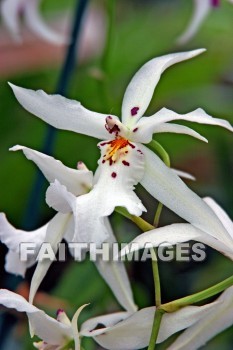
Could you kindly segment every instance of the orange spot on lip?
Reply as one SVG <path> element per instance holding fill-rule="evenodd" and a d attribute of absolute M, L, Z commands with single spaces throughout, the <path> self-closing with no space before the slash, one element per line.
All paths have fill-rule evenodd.
<path fill-rule="evenodd" d="M 121 154 L 120 151 L 124 149 L 125 147 L 130 146 L 132 147 L 131 143 L 126 139 L 122 138 L 118 138 L 114 140 L 113 140 L 108 143 L 109 145 L 107 151 L 107 152 L 104 157 L 104 160 L 109 160 L 110 164 L 110 165 L 114 162 L 119 158 Z"/>

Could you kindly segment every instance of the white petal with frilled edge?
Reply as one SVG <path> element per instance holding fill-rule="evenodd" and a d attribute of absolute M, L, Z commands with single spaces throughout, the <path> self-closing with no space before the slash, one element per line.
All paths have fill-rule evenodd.
<path fill-rule="evenodd" d="M 39 338 L 52 345 L 62 345 L 66 339 L 72 338 L 72 331 L 71 327 L 60 322 L 45 314 L 45 312 L 37 308 L 29 303 L 21 296 L 8 290 L 0 289 L 0 304 L 6 307 L 15 309 L 20 312 L 26 312 L 33 330 L 34 334 L 38 336 Z"/>
<path fill-rule="evenodd" d="M 150 117 L 145 117 L 141 118 L 137 124 L 137 131 L 133 135 L 133 140 L 138 142 L 147 143 L 151 141 L 154 133 L 166 132 L 170 132 L 187 134 L 191 136 L 195 137 L 203 141 L 207 141 L 206 139 L 196 132 L 191 129 L 184 126 L 173 124 L 166 124 L 167 122 L 181 120 L 203 124 L 220 126 L 229 130 L 233 132 L 233 129 L 229 122 L 225 120 L 217 118 L 214 118 L 209 115 L 203 110 L 199 108 L 189 113 L 185 114 L 179 114 L 166 108 L 162 108 L 162 109 L 152 116 Z"/>
<path fill-rule="evenodd" d="M 203 243 L 210 246 L 228 257 L 233 261 L 233 240 L 229 241 L 227 244 L 198 229 L 190 224 L 174 224 L 166 226 L 146 232 L 138 236 L 127 246 L 123 248 L 119 255 L 124 256 L 130 252 L 131 253 L 135 252 L 143 248 L 148 248 L 147 244 L 153 247 L 160 247 L 158 246 L 168 247 L 174 245 L 192 240 Z"/>
<path fill-rule="evenodd" d="M 98 199 L 100 209 L 104 216 L 110 215 L 116 206 L 121 206 L 126 208 L 130 214 L 139 216 L 146 210 L 139 199 L 134 192 L 135 187 L 143 177 L 144 173 L 144 156 L 141 150 L 141 145 L 130 142 L 126 140 L 126 145 L 123 147 L 119 147 L 118 140 L 111 141 L 98 143 L 101 151 L 101 157 L 98 162 L 99 168 L 97 172 L 98 176 L 98 181 L 96 182 L 92 191 Z"/>
<path fill-rule="evenodd" d="M 193 15 L 186 31 L 177 39 L 177 43 L 181 45 L 185 44 L 186 43 L 193 38 L 194 34 L 195 35 L 211 9 L 211 0 L 194 0 L 194 6 L 195 6 Z"/>
<path fill-rule="evenodd" d="M 157 155 L 141 144 L 141 148 L 145 156 L 145 171 L 143 179 L 141 181 L 142 186 L 155 198 L 158 200 L 171 210 L 187 221 L 203 231 L 208 233 L 214 237 L 226 243 L 230 242 L 229 235 L 220 221 L 209 206 L 197 195 L 185 185 L 183 181 L 162 162 Z"/>
<path fill-rule="evenodd" d="M 24 14 L 25 21 L 30 30 L 43 39 L 51 43 L 60 45 L 68 42 L 67 38 L 63 35 L 58 33 L 54 30 L 48 27 L 43 20 L 40 14 L 39 10 L 40 0 L 31 0 L 26 2 L 28 3 L 25 5 Z"/>
<path fill-rule="evenodd" d="M 0 8 L 2 17 L 4 22 L 6 26 L 13 36 L 16 41 L 20 41 L 20 37 L 19 18 L 19 12 L 21 8 L 23 9 L 25 5 L 25 0 L 2 0 L 0 3 Z"/>
<path fill-rule="evenodd" d="M 29 265 L 28 261 L 21 261 L 20 258 L 19 254 L 20 253 L 9 250 L 5 258 L 5 270 L 9 273 L 10 273 L 24 277 L 27 269 L 29 267 L 34 263 L 30 264 Z"/>
<path fill-rule="evenodd" d="M 227 231 L 228 233 L 231 237 L 233 240 L 233 223 L 229 216 L 227 214 L 213 199 L 209 197 L 205 197 L 204 200 L 208 205 L 215 213 L 218 217 Z"/>
<path fill-rule="evenodd" d="M 222 293 L 220 297 L 217 299 L 217 303 L 213 304 L 210 312 L 202 318 L 196 323 L 192 326 L 183 332 L 176 340 L 173 344 L 168 347 L 168 350 L 196 350 L 200 348 L 204 345 L 211 339 L 215 336 L 233 325 L 233 287 L 230 287 Z"/>
<path fill-rule="evenodd" d="M 102 316 L 89 320 L 82 325 L 81 331 L 81 335 L 92 337 L 103 347 L 110 350 L 134 350 L 146 347 L 149 343 L 154 315 L 155 311 L 155 307 L 150 307 L 141 310 L 127 317 L 127 314 L 115 314 L 106 316 Z M 163 316 L 157 342 L 160 343 L 175 333 L 183 329 L 192 325 L 209 312 L 210 306 L 209 305 L 201 307 L 193 306 L 186 307 L 178 311 L 171 314 L 166 314 Z M 94 330 L 98 324 L 104 326 L 100 329 Z M 124 320 L 121 321 L 117 320 L 118 317 Z"/>
<path fill-rule="evenodd" d="M 91 111 L 85 108 L 77 101 L 68 99 L 60 95 L 49 95 L 41 90 L 36 91 L 19 87 L 12 84 L 10 84 L 17 99 L 22 106 L 28 111 L 49 124 L 59 129 L 68 130 L 94 137 L 100 139 L 109 139 L 109 133 L 105 127 L 107 114 L 106 115 Z M 115 120 L 119 118 L 114 116 Z"/>
<path fill-rule="evenodd" d="M 89 191 L 93 184 L 93 172 L 86 170 L 80 170 L 74 169 L 67 167 L 60 161 L 52 157 L 39 152 L 29 148 L 22 146 L 18 145 L 11 148 L 10 151 L 15 151 L 22 150 L 24 154 L 28 159 L 33 161 L 39 168 L 50 183 L 55 181 L 56 178 L 61 184 L 66 186 L 68 190 L 77 196 L 85 193 Z"/>
<path fill-rule="evenodd" d="M 73 236 L 71 233 L 69 227 L 67 228 L 69 236 L 67 238 L 72 240 L 69 242 L 80 243 L 89 243 L 93 242 L 99 245 L 103 242 L 108 238 L 108 232 L 104 224 L 104 216 L 99 210 L 98 203 L 95 202 L 96 200 L 95 196 L 92 195 L 93 190 L 87 194 L 83 195 L 84 196 L 75 197 L 72 193 L 68 192 L 66 188 L 57 181 L 51 184 L 46 193 L 46 201 L 48 205 L 61 212 L 66 213 L 71 212 L 73 213 L 72 218 L 73 216 L 74 229 Z M 76 259 L 81 260 L 81 250 L 79 257 L 76 250 Z"/>
<path fill-rule="evenodd" d="M 114 147 L 108 149 L 109 142 L 100 143 L 102 155 L 99 161 L 98 179 L 93 188 L 89 193 L 76 198 L 57 182 L 54 183 L 47 192 L 46 202 L 55 209 L 65 212 L 69 209 L 69 205 L 73 213 L 76 221 L 73 242 L 94 242 L 98 245 L 105 241 L 109 235 L 104 224 L 104 217 L 108 216 L 114 211 L 115 207 L 120 206 L 125 207 L 131 214 L 140 216 L 142 211 L 146 210 L 141 201 L 134 192 L 134 186 L 142 179 L 144 172 L 144 157 L 137 144 L 128 144 L 127 140 L 127 146 L 116 151 Z M 107 159 L 105 156 L 111 154 L 111 159 Z M 114 148 L 114 154 L 110 151 Z M 113 142 L 119 142 L 114 139 Z"/>
<path fill-rule="evenodd" d="M 55 255 L 58 249 L 58 245 L 61 241 L 65 234 L 68 226 L 71 219 L 71 214 L 64 214 L 58 213 L 49 223 L 46 234 L 45 239 L 45 243 L 49 243 Z M 52 262 L 50 259 L 43 259 L 42 261 L 38 261 L 38 263 L 32 278 L 30 289 L 29 300 L 32 303 L 35 295 Z"/>
<path fill-rule="evenodd" d="M 24 276 L 26 269 L 36 263 L 36 257 L 39 249 L 41 245 L 44 241 L 48 224 L 36 230 L 32 231 L 25 231 L 17 229 L 9 223 L 4 213 L 0 213 L 0 241 L 8 247 L 9 251 L 6 258 L 6 262 L 5 269 L 10 273 L 16 274 Z M 26 262 L 21 262 L 19 257 L 20 247 L 21 243 L 29 243 L 27 242 L 33 243 L 35 246 L 34 254 L 30 254 Z"/>
<path fill-rule="evenodd" d="M 115 207 L 120 206 L 124 207 L 133 215 L 139 216 L 146 210 L 141 201 L 134 192 L 134 187 L 140 180 L 143 176 L 144 172 L 144 157 L 140 149 L 137 144 L 128 145 L 116 151 L 115 147 L 110 147 L 109 142 L 100 143 L 102 155 L 99 161 L 99 168 L 97 174 L 98 179 L 93 188 L 89 193 L 78 197 L 75 204 L 70 195 L 65 197 L 72 207 L 73 212 L 77 213 L 78 218 L 73 242 L 94 242 L 98 245 L 105 241 L 109 236 L 104 223 L 104 217 L 108 216 L 114 211 Z M 107 159 L 109 154 L 111 154 L 111 159 Z M 118 142 L 118 140 L 114 140 L 111 142 Z M 115 151 L 112 153 L 112 149 Z"/>
<path fill-rule="evenodd" d="M 76 203 L 76 196 L 69 192 L 65 186 L 60 184 L 59 181 L 55 180 L 55 182 L 51 184 L 48 188 L 46 192 L 46 200 L 47 204 L 55 210 L 64 214 L 72 212 L 75 207 Z M 76 214 L 76 211 L 73 213 Z"/>
<path fill-rule="evenodd" d="M 130 312 L 134 312 L 138 309 L 134 302 L 133 295 L 129 280 L 124 264 L 124 262 L 120 261 L 113 261 L 110 257 L 110 261 L 103 261 L 102 257 L 98 257 L 97 261 L 95 263 L 98 270 L 101 275 L 109 286 L 119 302 L 124 308 L 126 310 Z M 112 230 L 109 220 L 106 217 L 105 222 L 106 228 L 109 234 L 109 239 L 106 241 L 111 244 L 117 242 Z"/>
<path fill-rule="evenodd" d="M 123 123 L 130 127 L 134 125 L 142 116 L 146 110 L 150 102 L 154 92 L 155 87 L 160 79 L 161 75 L 167 68 L 176 63 L 186 60 L 190 59 L 202 53 L 204 49 L 197 50 L 186 52 L 169 54 L 164 56 L 158 57 L 151 60 L 144 64 L 137 72 L 132 79 L 127 88 L 123 99 L 122 108 L 122 119 Z"/>

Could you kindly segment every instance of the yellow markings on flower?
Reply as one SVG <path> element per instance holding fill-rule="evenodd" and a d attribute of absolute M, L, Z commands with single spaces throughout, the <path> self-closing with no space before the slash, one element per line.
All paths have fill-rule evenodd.
<path fill-rule="evenodd" d="M 130 148 L 135 148 L 135 146 L 126 139 L 121 137 L 108 142 L 101 143 L 100 146 L 107 146 L 106 148 L 106 152 L 103 158 L 102 163 L 109 161 L 110 166 L 121 158 L 127 155 L 128 151 L 128 146 L 132 147 Z M 122 161 L 124 165 L 129 165 L 129 163 L 124 160 Z"/>

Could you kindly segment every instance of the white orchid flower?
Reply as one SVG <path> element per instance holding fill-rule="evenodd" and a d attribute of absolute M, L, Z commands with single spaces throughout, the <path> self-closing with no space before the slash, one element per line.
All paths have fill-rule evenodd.
<path fill-rule="evenodd" d="M 225 229 L 225 234 L 219 233 L 214 233 L 210 234 L 195 227 L 189 224 L 174 224 L 155 229 L 144 233 L 136 237 L 129 245 L 132 245 L 131 253 L 140 249 L 144 248 L 148 244 L 154 247 L 163 246 L 169 246 L 193 240 L 206 244 L 220 252 L 232 260 L 233 260 L 233 223 L 226 213 L 223 210 L 211 197 L 207 197 L 203 199 L 207 204 L 210 207 L 221 222 Z M 119 255 L 124 256 L 129 250 L 129 246 L 125 246 L 119 254 Z"/>
<path fill-rule="evenodd" d="M 16 41 L 21 42 L 20 23 L 20 19 L 21 15 L 22 15 L 27 26 L 31 31 L 41 38 L 51 43 L 58 44 L 63 44 L 67 42 L 67 39 L 47 26 L 42 19 L 40 13 L 39 8 L 41 0 L 2 0 L 0 4 L 0 9 L 3 20 L 6 26 L 9 30 Z"/>
<path fill-rule="evenodd" d="M 59 161 L 51 157 L 26 147 L 20 146 L 16 146 L 11 149 L 12 151 L 22 150 L 26 157 L 34 162 L 39 168 L 47 179 L 51 184 L 47 191 L 47 202 L 57 210 L 58 212 L 50 222 L 41 228 L 37 230 L 29 232 L 15 229 L 7 220 L 4 214 L 0 214 L 0 239 L 9 249 L 6 260 L 6 267 L 7 271 L 16 274 L 24 275 L 27 267 L 31 266 L 36 263 L 38 252 L 43 242 L 50 243 L 55 253 L 58 249 L 58 245 L 63 238 L 69 243 L 97 243 L 97 245 L 104 241 L 111 243 L 116 242 L 110 223 L 98 207 L 103 196 L 95 203 L 95 199 L 92 193 L 98 185 L 98 181 L 93 190 L 90 191 L 94 184 L 93 174 L 85 166 L 82 162 L 78 162 L 78 169 L 72 169 L 67 167 Z M 133 296 L 129 280 L 123 262 L 103 261 L 99 257 L 96 262 L 96 266 L 100 273 L 112 290 L 121 305 L 128 311 L 133 312 L 138 310 L 133 300 Z M 38 262 L 35 272 L 33 276 L 30 291 L 30 301 L 31 303 L 40 284 L 47 272 L 52 262 L 49 258 Z M 23 242 L 27 243 L 30 242 L 36 244 L 36 249 L 26 262 L 21 262 L 19 254 L 20 246 Z M 81 249 L 80 252 L 75 251 L 75 259 L 81 259 Z"/>
<path fill-rule="evenodd" d="M 101 156 L 97 173 L 99 177 L 98 184 L 90 194 L 101 207 L 106 203 L 104 210 L 106 216 L 110 214 L 114 206 L 124 206 L 132 214 L 139 216 L 144 209 L 140 201 L 133 192 L 134 186 L 139 182 L 155 198 L 184 219 L 203 231 L 210 233 L 226 235 L 225 229 L 208 205 L 185 185 L 174 172 L 163 163 L 160 158 L 143 144 L 151 141 L 154 133 L 167 132 L 184 133 L 200 139 L 206 141 L 203 137 L 191 129 L 181 125 L 169 124 L 169 121 L 182 119 L 187 121 L 220 126 L 232 131 L 233 129 L 227 121 L 209 116 L 201 109 L 182 115 L 164 108 L 150 117 L 143 117 L 152 97 L 153 93 L 162 73 L 169 67 L 175 63 L 195 57 L 205 50 L 202 49 L 188 52 L 170 54 L 150 60 L 136 73 L 125 92 L 122 108 L 122 122 L 115 116 L 102 114 L 90 111 L 85 108 L 78 102 L 70 100 L 58 95 L 48 95 L 42 91 L 35 91 L 22 88 L 10 84 L 16 97 L 25 109 L 57 128 L 68 130 L 105 140 L 100 142 Z"/>
<path fill-rule="evenodd" d="M 215 336 L 233 325 L 233 287 L 229 287 L 231 288 L 226 289 L 217 300 L 217 303 L 213 304 L 209 313 L 208 313 L 196 323 L 183 332 L 176 340 L 173 344 L 169 346 L 167 350 L 195 350 L 200 348 L 203 346 L 211 339 Z"/>
<path fill-rule="evenodd" d="M 49 316 L 43 311 L 29 303 L 26 299 L 19 295 L 8 290 L 2 289 L 0 291 L 0 304 L 8 308 L 13 308 L 20 312 L 24 312 L 27 314 L 30 326 L 30 330 L 31 336 L 37 335 L 42 341 L 34 344 L 35 347 L 40 350 L 58 350 L 70 343 L 73 339 L 75 343 L 75 350 L 80 350 L 80 341 L 79 334 L 77 326 L 77 322 L 79 314 L 86 305 L 79 308 L 73 317 L 71 322 L 63 310 L 58 310 L 57 315 L 57 320 Z"/>
<path fill-rule="evenodd" d="M 211 11 L 212 10 L 217 7 L 220 6 L 220 0 L 194 0 L 194 10 L 191 21 L 190 22 L 187 28 L 183 34 L 178 38 L 177 43 L 181 45 L 185 44 L 193 38 L 196 34 L 204 21 L 208 15 Z M 228 0 L 229 2 L 233 4 L 233 0 Z"/>
<path fill-rule="evenodd" d="M 79 308 L 71 323 L 63 311 L 58 312 L 58 320 L 53 319 L 37 308 L 29 303 L 22 297 L 14 293 L 7 290 L 0 290 L 0 304 L 9 308 L 13 308 L 21 312 L 26 312 L 28 316 L 31 329 L 31 335 L 36 335 L 43 341 L 36 346 L 41 350 L 47 350 L 46 346 L 54 346 L 53 350 L 58 350 L 59 346 L 67 344 L 73 339 L 75 340 L 75 350 L 78 350 L 80 345 L 80 337 L 91 337 L 100 345 L 105 349 L 114 350 L 136 350 L 148 346 L 155 312 L 155 307 L 149 307 L 136 312 L 132 314 L 128 312 L 121 312 L 97 317 L 90 319 L 83 323 L 79 333 L 77 329 L 77 319 L 79 314 L 85 305 Z M 227 327 L 232 319 L 232 289 L 228 291 L 224 292 L 218 300 L 209 304 L 202 306 L 187 306 L 173 313 L 165 314 L 162 319 L 157 341 L 159 344 L 175 333 L 189 327 L 198 327 L 199 323 L 211 318 L 215 310 L 224 320 L 224 326 L 216 330 L 215 334 Z M 222 314 L 224 309 L 228 304 L 231 308 L 227 310 L 227 315 Z"/>

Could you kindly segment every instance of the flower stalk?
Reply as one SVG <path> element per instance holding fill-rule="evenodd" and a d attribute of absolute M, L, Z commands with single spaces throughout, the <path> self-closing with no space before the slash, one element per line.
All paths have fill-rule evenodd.
<path fill-rule="evenodd" d="M 168 313 L 177 311 L 178 310 L 183 307 L 199 302 L 217 294 L 232 286 L 233 284 L 233 276 L 232 276 L 215 285 L 200 292 L 181 298 L 168 303 L 164 304 L 160 306 L 160 309 Z"/>

